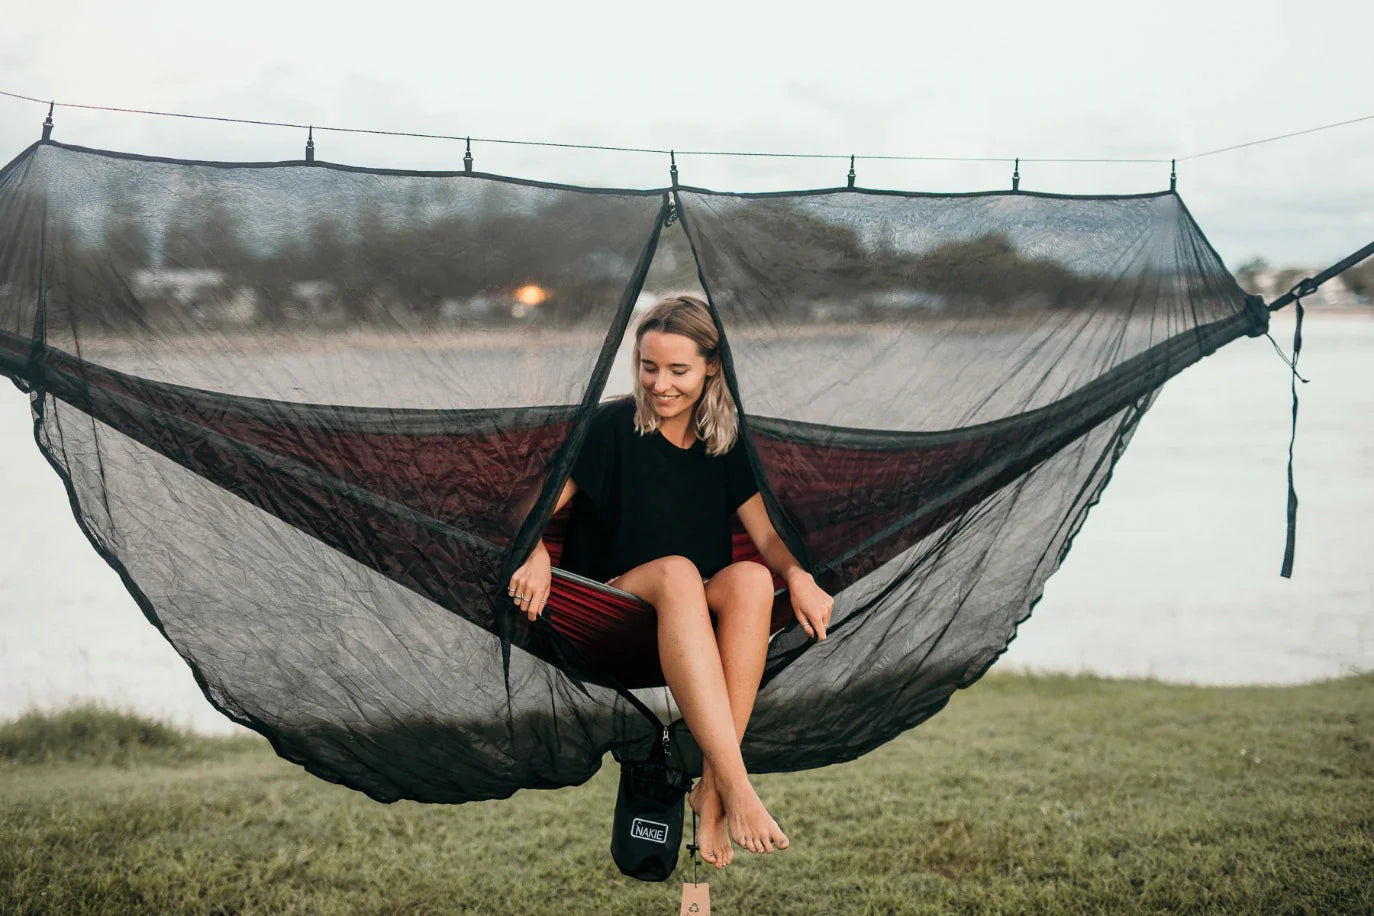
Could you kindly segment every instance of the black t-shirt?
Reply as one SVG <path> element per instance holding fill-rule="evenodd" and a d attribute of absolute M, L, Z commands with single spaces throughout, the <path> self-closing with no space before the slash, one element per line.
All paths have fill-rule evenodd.
<path fill-rule="evenodd" d="M 595 413 L 570 475 L 577 486 L 559 568 L 599 581 L 606 581 L 648 561 L 676 554 L 692 559 L 703 577 L 709 577 L 731 563 L 731 515 L 759 490 L 741 438 L 724 456 L 709 457 L 702 439 L 683 450 L 657 432 L 642 436 L 633 429 L 634 401 L 628 398 L 600 404 Z"/>

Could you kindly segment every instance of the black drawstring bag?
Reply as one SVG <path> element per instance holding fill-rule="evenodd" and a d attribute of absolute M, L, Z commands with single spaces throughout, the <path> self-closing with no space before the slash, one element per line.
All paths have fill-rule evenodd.
<path fill-rule="evenodd" d="M 668 738 L 666 728 L 662 746 L 656 746 L 649 760 L 644 762 L 623 762 L 612 830 L 611 851 L 614 861 L 623 874 L 644 881 L 664 881 L 675 869 L 682 836 L 684 797 L 692 785 L 688 772 L 669 765 L 667 751 Z"/>

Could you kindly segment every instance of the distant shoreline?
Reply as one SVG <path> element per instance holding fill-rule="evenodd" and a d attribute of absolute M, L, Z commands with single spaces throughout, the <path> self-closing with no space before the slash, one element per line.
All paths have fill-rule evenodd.
<path fill-rule="evenodd" d="M 170 345 L 184 349 L 218 351 L 228 344 L 250 345 L 272 343 L 277 351 L 333 351 L 357 347 L 426 350 L 499 350 L 586 345 L 598 347 L 605 338 L 605 330 L 566 330 L 535 326 L 482 330 L 443 327 L 388 330 L 358 327 L 316 330 L 307 334 L 292 328 L 218 328 L 207 333 L 135 338 L 82 335 L 81 346 L 88 356 L 102 353 L 124 353 Z M 1059 312 L 1051 311 L 990 316 L 985 319 L 925 316 L 916 322 L 822 323 L 798 325 L 784 330 L 735 330 L 735 340 L 766 338 L 811 339 L 820 337 L 869 336 L 928 329 L 936 332 L 992 330 L 1000 326 L 1032 325 Z M 1303 313 L 1306 320 L 1361 317 L 1374 320 L 1374 306 L 1346 307 L 1308 306 Z M 1279 315 L 1293 312 L 1287 306 L 1270 314 Z"/>

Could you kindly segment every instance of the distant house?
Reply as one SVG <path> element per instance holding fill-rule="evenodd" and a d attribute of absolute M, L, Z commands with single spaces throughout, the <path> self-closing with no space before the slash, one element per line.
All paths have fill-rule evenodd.
<path fill-rule="evenodd" d="M 259 310 L 256 293 L 252 289 L 230 287 L 223 271 L 197 268 L 147 268 L 134 271 L 131 277 L 131 290 L 147 307 L 159 307 L 165 312 L 178 312 L 197 320 L 229 325 L 249 325 L 257 319 Z"/>
<path fill-rule="evenodd" d="M 468 297 L 452 297 L 443 299 L 439 304 L 438 313 L 439 320 L 454 323 L 461 323 L 465 321 L 488 319 L 500 310 L 510 308 L 502 299 L 485 294 L 479 294 Z"/>

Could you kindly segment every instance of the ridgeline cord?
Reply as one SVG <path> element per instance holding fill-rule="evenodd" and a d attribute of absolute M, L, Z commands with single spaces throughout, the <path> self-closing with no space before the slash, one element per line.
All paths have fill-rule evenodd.
<path fill-rule="evenodd" d="M 1344 126 L 1374 119 L 1373 114 L 1178 157 L 1052 157 L 871 155 L 725 150 L 674 150 L 646 147 L 522 140 L 433 133 L 333 126 L 217 116 L 113 106 L 58 102 L 0 89 L 1 96 L 50 106 L 43 139 L 50 139 L 52 110 L 57 107 L 262 126 L 413 138 L 464 141 L 471 156 L 471 142 L 536 147 L 669 155 L 673 153 L 691 156 L 744 157 L 851 160 L 851 170 L 854 160 L 879 161 L 976 162 L 1004 162 L 1012 158 L 1030 163 L 1107 163 L 1170 164 L 1173 173 L 1175 161 L 1186 161 Z"/>

